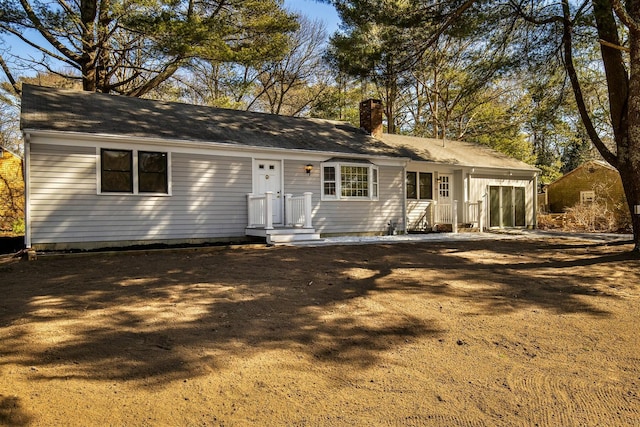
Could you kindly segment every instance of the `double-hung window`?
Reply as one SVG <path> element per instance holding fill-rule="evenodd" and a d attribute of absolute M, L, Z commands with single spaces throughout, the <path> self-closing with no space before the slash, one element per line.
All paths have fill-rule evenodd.
<path fill-rule="evenodd" d="M 424 200 L 433 198 L 433 186 L 432 173 L 416 172 L 408 171 L 406 175 L 406 199 L 419 199 Z"/>
<path fill-rule="evenodd" d="M 133 153 L 129 150 L 121 150 L 101 149 L 101 192 L 105 193 L 108 192 L 129 193 L 133 193 Z"/>
<path fill-rule="evenodd" d="M 370 164 L 343 162 L 330 162 L 322 164 L 322 200 L 377 200 L 379 183 L 378 180 L 379 171 L 377 166 Z"/>
<path fill-rule="evenodd" d="M 101 149 L 99 160 L 99 193 L 160 194 L 169 194 L 169 153 L 137 150 Z"/>
<path fill-rule="evenodd" d="M 163 152 L 158 152 L 138 151 L 138 189 L 140 193 L 168 193 L 167 159 L 167 153 Z"/>

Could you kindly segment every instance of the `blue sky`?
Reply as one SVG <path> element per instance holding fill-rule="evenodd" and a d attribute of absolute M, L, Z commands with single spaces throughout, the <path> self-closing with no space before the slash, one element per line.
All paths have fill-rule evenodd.
<path fill-rule="evenodd" d="M 335 8 L 331 5 L 324 3 L 320 3 L 314 0 L 284 0 L 284 5 L 288 10 L 302 14 L 313 20 L 318 19 L 322 21 L 326 24 L 327 35 L 331 35 L 337 30 L 340 21 Z M 11 36 L 3 35 L 4 40 L 4 44 L 0 44 L 0 48 L 8 48 L 18 54 L 30 53 L 37 57 L 41 55 L 35 51 L 28 47 L 21 42 Z M 0 81 L 6 80 L 5 74 L 0 71 Z M 30 74 L 26 70 L 18 74 Z"/>
<path fill-rule="evenodd" d="M 331 5 L 324 3 L 319 3 L 314 0 L 285 0 L 284 4 L 286 8 L 292 11 L 298 12 L 312 19 L 319 19 L 325 22 L 327 29 L 327 33 L 330 35 L 334 33 L 337 29 L 340 21 L 335 8 Z"/>

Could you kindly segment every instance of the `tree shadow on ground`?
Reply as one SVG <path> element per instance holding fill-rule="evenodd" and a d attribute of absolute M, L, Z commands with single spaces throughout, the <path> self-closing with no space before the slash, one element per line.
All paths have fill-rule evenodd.
<path fill-rule="evenodd" d="M 393 305 L 384 306 L 386 296 L 405 295 L 418 299 L 457 299 L 479 314 L 492 315 L 529 308 L 541 308 L 560 313 L 579 313 L 590 316 L 607 316 L 598 301 L 619 297 L 604 285 L 605 278 L 623 266 L 637 273 L 638 261 L 620 252 L 624 248 L 578 248 L 560 245 L 552 250 L 539 241 L 493 244 L 482 242 L 433 243 L 306 248 L 286 248 L 142 253 L 72 258 L 41 259 L 34 263 L 15 263 L 3 266 L 2 293 L 6 296 L 0 304 L 0 354 L 4 362 L 40 367 L 33 380 L 76 377 L 103 380 L 135 380 L 151 386 L 225 369 L 239 359 L 252 357 L 276 349 L 286 349 L 317 360 L 336 362 L 363 369 L 375 364 L 382 353 L 416 338 L 439 338 L 447 327 L 421 313 L 409 314 Z M 639 283 L 638 273 L 628 283 Z M 598 264 L 598 274 L 591 268 Z"/>
<path fill-rule="evenodd" d="M 32 417 L 23 409 L 20 398 L 13 396 L 4 396 L 0 394 L 0 425 L 16 427 L 29 425 L 31 423 Z"/>

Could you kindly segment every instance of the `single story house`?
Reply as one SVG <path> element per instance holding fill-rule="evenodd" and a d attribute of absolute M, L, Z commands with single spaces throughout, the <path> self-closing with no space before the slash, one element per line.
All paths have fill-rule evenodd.
<path fill-rule="evenodd" d="M 24 219 L 24 188 L 23 161 L 20 156 L 4 147 L 0 146 L 0 233 L 11 233 L 17 229 Z"/>
<path fill-rule="evenodd" d="M 618 171 L 608 164 L 602 161 L 588 161 L 579 166 L 548 185 L 540 196 L 541 209 L 550 213 L 562 213 L 573 206 L 599 201 L 605 204 L 611 209 L 621 206 L 623 210 L 627 210 L 626 199 L 621 179 Z"/>
<path fill-rule="evenodd" d="M 418 217 L 424 229 L 449 222 L 453 229 L 460 222 L 480 222 L 486 210 L 486 227 L 535 226 L 535 169 L 477 145 L 447 141 L 441 149 L 430 147 L 435 141 L 381 134 L 382 118 L 380 102 L 371 100 L 361 103 L 362 129 L 337 121 L 290 117 L 25 85 L 23 89 L 21 125 L 25 140 L 25 153 L 27 206 L 25 243 L 28 248 L 49 249 L 109 247 L 154 243 L 194 243 L 241 240 L 249 236 L 263 237 L 270 243 L 315 239 L 322 235 L 402 233 L 415 225 Z"/>
<path fill-rule="evenodd" d="M 386 134 L 380 138 L 383 142 L 400 150 L 400 154 L 411 158 L 406 167 L 406 230 L 417 231 L 452 227 L 454 232 L 459 225 L 480 229 L 513 228 L 536 228 L 536 215 L 537 177 L 539 169 L 484 146 L 468 142 L 423 138 Z"/>

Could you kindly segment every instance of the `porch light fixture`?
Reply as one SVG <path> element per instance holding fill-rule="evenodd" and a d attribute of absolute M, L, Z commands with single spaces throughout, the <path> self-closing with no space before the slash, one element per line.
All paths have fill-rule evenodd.
<path fill-rule="evenodd" d="M 304 169 L 305 169 L 306 173 L 309 175 L 310 175 L 313 169 L 313 165 L 309 164 L 307 164 Z"/>

